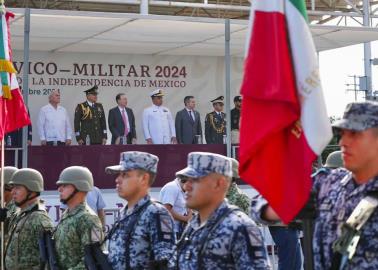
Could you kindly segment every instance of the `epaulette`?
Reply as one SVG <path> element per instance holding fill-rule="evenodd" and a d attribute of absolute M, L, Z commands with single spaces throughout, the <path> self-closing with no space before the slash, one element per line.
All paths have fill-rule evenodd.
<path fill-rule="evenodd" d="M 323 167 L 319 169 L 310 176 L 313 177 L 314 177 L 318 175 L 327 175 L 331 173 L 332 169 L 325 167 Z"/>

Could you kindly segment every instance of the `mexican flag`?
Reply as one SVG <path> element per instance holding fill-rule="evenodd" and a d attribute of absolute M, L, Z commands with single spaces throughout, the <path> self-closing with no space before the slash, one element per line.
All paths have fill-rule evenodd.
<path fill-rule="evenodd" d="M 331 126 L 327 114 L 321 85 L 317 55 L 308 24 L 305 2 L 301 0 L 254 0 L 251 12 L 251 31 L 245 64 L 244 77 L 241 90 L 243 96 L 240 137 L 240 174 L 241 178 L 255 188 L 262 194 L 284 222 L 288 223 L 298 214 L 308 199 L 312 184 L 311 178 L 312 168 L 312 163 L 329 142 L 332 136 Z"/>
<path fill-rule="evenodd" d="M 1 20 L 0 35 L 0 111 L 0 139 L 2 139 L 6 133 L 13 131 L 31 123 L 19 87 L 16 76 L 16 71 L 12 62 L 12 53 L 10 43 L 9 19 L 15 17 L 11 12 L 1 13 L 0 22 Z"/>

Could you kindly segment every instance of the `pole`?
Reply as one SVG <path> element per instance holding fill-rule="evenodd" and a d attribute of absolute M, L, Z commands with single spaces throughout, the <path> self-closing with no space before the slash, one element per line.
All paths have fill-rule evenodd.
<path fill-rule="evenodd" d="M 227 156 L 230 157 L 231 155 L 231 131 L 230 98 L 231 79 L 230 68 L 230 19 L 226 19 L 225 22 L 225 102 L 226 124 L 226 129 L 227 135 L 226 139 L 227 147 Z"/>
<path fill-rule="evenodd" d="M 372 78 L 371 57 L 371 44 L 370 42 L 366 42 L 365 44 L 364 42 L 364 68 L 366 80 L 366 99 L 368 100 L 372 98 Z M 370 5 L 369 0 L 364 0 L 363 3 L 363 25 L 367 27 L 370 27 Z"/>
<path fill-rule="evenodd" d="M 303 242 L 304 248 L 303 246 L 304 258 L 304 269 L 307 270 L 313 270 L 313 264 L 314 266 L 313 259 L 312 239 L 313 237 L 313 219 L 305 218 L 302 220 L 303 230 Z"/>
<path fill-rule="evenodd" d="M 140 14 L 143 15 L 148 15 L 149 13 L 149 0 L 141 0 L 140 3 Z"/>
<path fill-rule="evenodd" d="M 29 82 L 29 55 L 30 27 L 30 8 L 25 8 L 24 29 L 24 53 L 23 76 L 23 96 L 26 107 L 28 108 L 28 104 Z M 27 143 L 28 135 L 28 126 L 24 126 L 26 127 L 23 127 L 22 140 L 22 167 L 27 167 L 28 165 L 28 147 Z"/>

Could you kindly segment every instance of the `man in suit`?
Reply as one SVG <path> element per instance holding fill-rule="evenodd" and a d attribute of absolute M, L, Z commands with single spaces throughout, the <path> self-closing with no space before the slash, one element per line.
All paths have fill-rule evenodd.
<path fill-rule="evenodd" d="M 175 120 L 176 136 L 178 143 L 183 144 L 193 144 L 202 143 L 197 141 L 196 135 L 200 135 L 202 138 L 202 130 L 200 116 L 199 112 L 194 110 L 195 106 L 195 101 L 194 96 L 186 96 L 184 99 L 185 108 L 181 111 L 177 112 Z"/>
<path fill-rule="evenodd" d="M 79 145 L 84 145 L 88 144 L 92 145 L 97 144 L 101 144 L 105 145 L 107 140 L 107 132 L 105 115 L 103 107 L 101 103 L 97 103 L 98 88 L 99 87 L 95 86 L 85 91 L 87 100 L 85 102 L 78 104 L 75 111 L 74 122 L 74 127 L 75 131 L 76 139 Z M 88 143 L 87 137 L 90 141 Z"/>
<path fill-rule="evenodd" d="M 223 111 L 224 101 L 223 103 L 224 97 L 220 95 L 219 97 L 211 101 L 213 105 L 214 111 L 207 114 L 205 120 L 205 136 L 207 144 L 224 144 L 224 137 L 226 134 L 226 115 Z"/>
<path fill-rule="evenodd" d="M 234 144 L 238 144 L 239 142 L 239 125 L 240 121 L 241 109 L 242 97 L 239 95 L 234 97 L 234 105 L 235 105 L 234 109 L 231 110 L 231 142 Z"/>
<path fill-rule="evenodd" d="M 135 118 L 132 109 L 127 107 L 127 96 L 123 93 L 119 93 L 116 97 L 117 106 L 113 108 L 109 111 L 108 120 L 108 124 L 112 135 L 111 144 L 136 144 L 136 139 Z"/>

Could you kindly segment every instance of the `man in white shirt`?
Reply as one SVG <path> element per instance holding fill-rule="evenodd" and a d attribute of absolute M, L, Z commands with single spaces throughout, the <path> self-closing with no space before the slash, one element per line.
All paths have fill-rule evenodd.
<path fill-rule="evenodd" d="M 176 133 L 175 126 L 172 115 L 169 109 L 162 106 L 163 102 L 163 97 L 164 95 L 162 89 L 156 89 L 150 93 L 153 105 L 145 109 L 144 108 L 142 122 L 145 139 L 148 144 L 176 144 Z"/>
<path fill-rule="evenodd" d="M 183 177 L 177 178 L 163 186 L 160 192 L 159 196 L 159 200 L 167 209 L 171 214 L 174 219 L 175 225 L 174 229 L 178 240 L 179 239 L 187 222 L 191 219 L 192 215 L 192 211 L 186 207 L 185 192 L 183 187 L 187 179 L 186 177 L 182 176 Z"/>
<path fill-rule="evenodd" d="M 59 90 L 55 90 L 50 93 L 49 98 L 49 103 L 41 108 L 39 113 L 38 120 L 38 130 L 41 142 L 41 145 L 70 145 L 72 138 L 72 130 L 69 118 L 65 108 L 59 105 L 60 101 L 60 94 Z"/>

